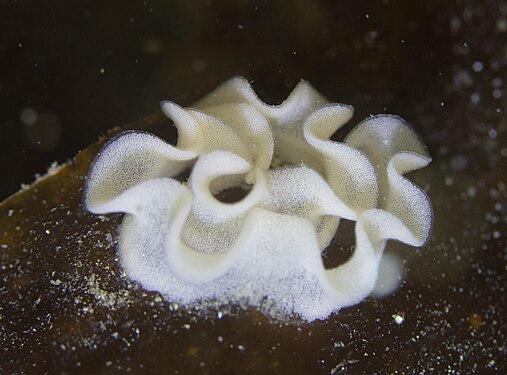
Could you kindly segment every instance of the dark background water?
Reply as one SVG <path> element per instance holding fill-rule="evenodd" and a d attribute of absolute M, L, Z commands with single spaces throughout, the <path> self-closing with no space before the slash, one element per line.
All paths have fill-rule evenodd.
<path fill-rule="evenodd" d="M 370 114 L 395 113 L 407 119 L 422 137 L 434 159 L 432 165 L 413 176 L 428 193 L 434 206 L 434 228 L 431 242 L 420 250 L 389 244 L 387 251 L 402 258 L 404 281 L 397 293 L 384 299 L 371 298 L 358 305 L 339 312 L 326 321 L 300 327 L 271 325 L 251 312 L 216 320 L 192 320 L 191 329 L 183 328 L 190 321 L 187 315 L 172 317 L 163 303 L 131 286 L 125 289 L 111 269 L 115 270 L 114 246 L 97 247 L 94 236 L 85 240 L 89 251 L 80 251 L 82 229 L 69 226 L 45 240 L 45 225 L 52 225 L 80 204 L 79 191 L 53 211 L 23 218 L 28 235 L 10 249 L 15 227 L 7 207 L 1 207 L 0 236 L 3 278 L 0 287 L 0 364 L 11 371 L 72 371 L 112 373 L 126 370 L 219 373 L 222 369 L 247 371 L 349 373 L 501 373 L 507 371 L 507 300 L 507 116 L 507 0 L 406 1 L 158 1 L 121 2 L 117 1 L 0 1 L 0 198 L 9 196 L 55 160 L 62 163 L 110 129 L 157 110 L 162 98 L 182 102 L 207 91 L 233 74 L 244 74 L 266 101 L 279 102 L 302 77 L 332 100 L 355 106 L 354 124 Z M 41 243 L 49 249 L 66 246 L 68 251 L 47 256 Z M 95 225 L 92 217 L 79 216 L 74 222 Z M 134 296 L 121 305 L 116 303 L 125 291 Z M 69 288 L 53 288 L 57 269 L 58 281 Z M 50 186 L 45 193 L 56 200 Z M 219 346 L 222 335 L 229 346 Z M 28 256 L 22 250 L 37 249 Z M 31 206 L 24 200 L 15 204 Z M 30 284 L 34 293 L 25 293 Z M 28 201 L 37 201 L 36 193 Z"/>
<path fill-rule="evenodd" d="M 357 120 L 370 113 L 390 112 L 402 115 L 421 126 L 436 127 L 436 123 L 423 123 L 413 115 L 415 109 L 433 116 L 446 109 L 438 107 L 446 98 L 457 47 L 465 42 L 452 35 L 452 22 L 462 23 L 464 27 L 475 27 L 475 14 L 469 22 L 461 19 L 466 6 L 447 1 L 404 2 L 400 1 L 262 1 L 139 1 L 126 3 L 119 1 L 21 1 L 0 1 L 0 197 L 4 198 L 19 189 L 21 183 L 32 182 L 35 173 L 44 173 L 51 161 L 63 162 L 94 141 L 109 128 L 131 121 L 156 110 L 161 99 L 176 100 L 190 89 L 209 87 L 235 74 L 246 74 L 265 98 L 275 102 L 283 98 L 300 79 L 308 80 L 332 99 L 354 105 L 358 113 Z M 470 65 L 481 56 L 475 52 L 466 62 Z"/>

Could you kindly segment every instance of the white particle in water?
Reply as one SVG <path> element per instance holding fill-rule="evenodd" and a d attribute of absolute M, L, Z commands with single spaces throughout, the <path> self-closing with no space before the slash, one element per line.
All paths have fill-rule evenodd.
<path fill-rule="evenodd" d="M 445 179 L 445 185 L 449 187 L 452 186 L 454 181 L 452 177 L 450 176 L 446 176 Z"/>
<path fill-rule="evenodd" d="M 473 63 L 472 68 L 474 71 L 475 72 L 481 72 L 483 70 L 483 66 L 484 67 L 482 62 L 481 61 L 477 61 Z"/>
<path fill-rule="evenodd" d="M 496 138 L 498 133 L 497 133 L 496 129 L 490 129 L 488 132 L 488 134 L 491 139 L 495 139 Z"/>
<path fill-rule="evenodd" d="M 400 325 L 404 323 L 405 317 L 404 318 L 404 313 L 396 313 L 392 315 L 392 316 L 396 324 Z"/>
<path fill-rule="evenodd" d="M 480 94 L 476 92 L 471 95 L 470 99 L 473 104 L 478 104 L 480 102 L 481 98 Z"/>
<path fill-rule="evenodd" d="M 507 19 L 503 18 L 498 18 L 496 21 L 496 31 L 503 33 L 507 31 Z"/>
<path fill-rule="evenodd" d="M 27 125 L 31 125 L 35 124 L 38 118 L 38 114 L 34 109 L 30 108 L 26 108 L 21 111 L 20 115 L 20 119 L 23 124 Z"/>
<path fill-rule="evenodd" d="M 495 99 L 498 99 L 502 97 L 502 91 L 499 89 L 497 88 L 493 90 L 492 95 Z"/>

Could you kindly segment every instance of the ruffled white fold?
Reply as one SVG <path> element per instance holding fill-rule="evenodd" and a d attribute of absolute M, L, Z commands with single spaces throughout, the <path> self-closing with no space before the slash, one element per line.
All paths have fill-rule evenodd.
<path fill-rule="evenodd" d="M 329 140 L 330 136 L 351 118 L 353 111 L 351 107 L 338 104 L 322 107 L 310 115 L 304 123 L 304 136 L 306 143 L 312 146 L 317 161 L 315 168 L 321 172 L 336 195 L 351 208 L 359 212 L 366 209 L 376 207 L 378 196 L 378 189 L 377 176 L 368 158 L 360 151 L 344 143 L 340 143 Z"/>
<path fill-rule="evenodd" d="M 119 249 L 122 265 L 130 276 L 148 289 L 158 291 L 175 301 L 189 304 L 210 298 L 225 303 L 247 300 L 250 305 L 268 304 L 287 314 L 295 313 L 308 320 L 322 318 L 341 308 L 358 302 L 369 294 L 375 285 L 379 264 L 387 239 L 395 239 L 418 247 L 429 238 L 432 217 L 430 201 L 423 191 L 402 175 L 425 166 L 431 161 L 427 151 L 411 127 L 398 117 L 385 115 L 369 118 L 357 126 L 342 143 L 330 140 L 331 135 L 351 118 L 354 109 L 346 105 L 331 104 L 308 83 L 302 80 L 284 102 L 276 106 L 263 103 L 245 79 L 236 76 L 186 110 L 171 102 L 161 102 L 162 109 L 178 129 L 179 139 L 175 147 L 150 134 L 134 132 L 123 133 L 109 142 L 98 155 L 87 178 L 84 199 L 86 207 L 93 213 L 127 212 L 121 228 Z M 355 221 L 356 245 L 351 258 L 334 269 L 324 269 L 321 252 L 331 241 L 342 218 Z M 236 202 L 225 203 L 215 197 L 227 188 L 245 189 L 244 196 Z M 172 178 L 192 166 L 188 182 L 181 183 Z M 272 168 L 274 157 L 280 159 L 282 167 Z"/>
<path fill-rule="evenodd" d="M 179 149 L 163 141 L 152 134 L 136 132 L 124 132 L 107 143 L 99 153 L 94 161 L 88 174 L 84 197 L 84 201 L 88 209 L 94 213 L 128 212 L 116 198 L 133 187 L 142 182 L 155 178 L 176 176 L 190 166 L 193 159 L 197 157 L 197 153 Z"/>
<path fill-rule="evenodd" d="M 346 138 L 345 142 L 366 154 L 372 162 L 378 177 L 379 193 L 378 210 L 370 212 L 367 216 L 370 222 L 368 227 L 375 228 L 382 228 L 382 230 L 375 230 L 376 233 L 385 233 L 384 239 L 396 239 L 415 246 L 421 246 L 427 239 L 431 230 L 432 214 L 431 203 L 426 194 L 409 180 L 403 177 L 403 174 L 422 168 L 429 164 L 431 160 L 426 149 L 418 136 L 406 122 L 397 116 L 382 115 L 373 117 L 360 123 Z M 410 234 L 403 235 L 407 230 Z"/>

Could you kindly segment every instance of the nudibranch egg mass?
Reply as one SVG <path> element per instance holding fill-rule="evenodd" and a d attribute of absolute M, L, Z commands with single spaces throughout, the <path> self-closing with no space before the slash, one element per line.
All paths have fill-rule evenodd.
<path fill-rule="evenodd" d="M 87 177 L 84 198 L 87 209 L 96 214 L 119 212 L 126 214 L 119 230 L 119 253 L 122 266 L 128 275 L 149 290 L 158 291 L 171 301 L 186 305 L 211 301 L 221 304 L 232 304 L 242 301 L 251 306 L 273 306 L 285 316 L 296 315 L 308 321 L 325 318 L 339 309 L 359 302 L 370 294 L 375 285 L 381 257 L 388 239 L 395 239 L 414 246 L 422 246 L 429 237 L 432 218 L 431 204 L 426 194 L 402 175 L 427 165 L 431 159 L 420 139 L 410 126 L 398 116 L 382 115 L 371 117 L 362 122 L 341 142 L 330 140 L 331 135 L 352 117 L 353 109 L 346 105 L 330 103 L 307 82 L 301 81 L 282 104 L 274 106 L 263 103 L 243 77 L 233 77 L 189 108 L 182 108 L 173 102 L 161 102 L 162 111 L 178 129 L 178 144 L 171 145 L 151 134 L 140 132 L 124 132 L 108 142 L 98 154 Z M 355 222 L 355 247 L 349 259 L 335 268 L 325 269 L 321 252 L 328 246 L 338 230 L 341 218 Z M 237 201 L 228 203 L 218 199 L 217 194 L 233 187 L 245 187 L 246 195 Z M 176 177 L 190 169 L 188 181 L 180 182 Z"/>

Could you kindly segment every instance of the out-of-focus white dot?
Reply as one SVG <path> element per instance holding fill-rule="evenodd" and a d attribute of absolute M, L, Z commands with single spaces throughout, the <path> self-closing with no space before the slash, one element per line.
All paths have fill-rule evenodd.
<path fill-rule="evenodd" d="M 205 61 L 198 59 L 197 59 L 192 62 L 192 68 L 196 73 L 200 73 L 204 71 L 207 67 L 207 65 Z"/>
<path fill-rule="evenodd" d="M 462 22 L 460 18 L 456 16 L 453 16 L 450 21 L 450 26 L 453 33 L 456 34 L 460 29 L 462 25 Z"/>
<path fill-rule="evenodd" d="M 446 176 L 444 180 L 445 185 L 448 187 L 450 187 L 454 184 L 454 180 L 452 176 Z"/>
<path fill-rule="evenodd" d="M 499 89 L 497 88 L 493 90 L 492 95 L 495 99 L 498 99 L 502 97 L 502 91 Z"/>
<path fill-rule="evenodd" d="M 467 190 L 467 195 L 471 198 L 475 197 L 475 196 L 477 192 L 477 187 L 472 185 L 473 186 L 468 187 Z"/>
<path fill-rule="evenodd" d="M 501 33 L 503 33 L 507 31 L 507 19 L 503 18 L 498 18 L 496 21 L 496 30 Z"/>
<path fill-rule="evenodd" d="M 481 72 L 483 70 L 484 66 L 482 62 L 480 61 L 475 61 L 472 66 L 473 71 L 476 72 Z"/>
<path fill-rule="evenodd" d="M 105 69 L 103 68 L 100 69 L 100 74 L 104 74 L 105 73 Z"/>
<path fill-rule="evenodd" d="M 450 159 L 450 161 L 449 165 L 452 170 L 460 172 L 466 170 L 468 166 L 468 162 L 467 158 L 463 155 L 459 154 L 457 154 Z"/>
<path fill-rule="evenodd" d="M 494 78 L 496 79 L 493 79 L 492 83 L 493 87 L 497 88 L 501 86 L 502 84 L 502 79 L 498 77 Z"/>
<path fill-rule="evenodd" d="M 149 54 L 158 54 L 164 51 L 165 47 L 164 43 L 161 39 L 155 38 L 151 37 L 153 38 L 148 38 L 144 40 L 141 47 L 144 53 Z"/>
<path fill-rule="evenodd" d="M 471 95 L 470 99 L 473 104 L 479 104 L 479 103 L 481 99 L 481 97 L 479 93 L 476 92 Z"/>
<path fill-rule="evenodd" d="M 379 33 L 377 30 L 371 30 L 368 32 L 368 36 L 372 39 L 376 39 L 378 37 Z"/>
<path fill-rule="evenodd" d="M 55 114 L 49 113 L 40 113 L 34 122 L 28 123 L 23 122 L 23 129 L 25 138 L 28 144 L 34 149 L 38 151 L 51 151 L 57 148 L 60 142 L 62 130 L 61 122 Z"/>
<path fill-rule="evenodd" d="M 490 129 L 488 132 L 488 134 L 491 139 L 495 139 L 496 138 L 498 134 L 496 129 Z"/>
<path fill-rule="evenodd" d="M 379 267 L 379 271 L 376 284 L 371 294 L 371 296 L 378 298 L 390 295 L 396 291 L 400 285 L 403 277 L 402 263 L 400 259 L 397 255 L 389 253 L 385 253 L 382 257 Z"/>
<path fill-rule="evenodd" d="M 34 109 L 30 108 L 26 108 L 22 110 L 20 114 L 20 118 L 21 122 L 25 125 L 30 125 L 34 124 L 37 120 L 38 116 L 37 112 Z"/>

